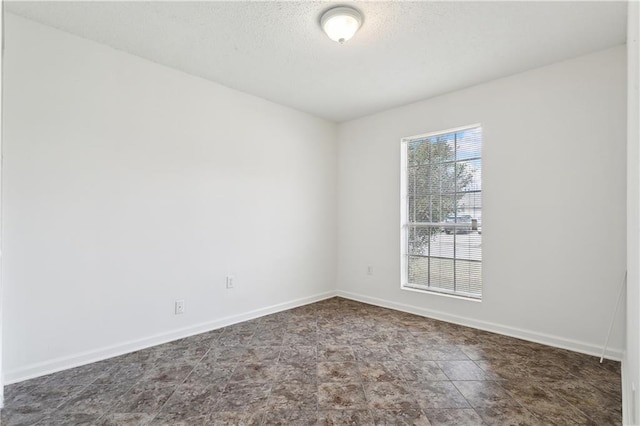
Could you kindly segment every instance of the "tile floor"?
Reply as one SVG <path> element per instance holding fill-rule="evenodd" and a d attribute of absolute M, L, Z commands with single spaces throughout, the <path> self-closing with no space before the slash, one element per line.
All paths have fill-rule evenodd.
<path fill-rule="evenodd" d="M 601 366 L 596 358 L 343 299 L 334 298 L 115 358 L 5 387 L 5 408 L 1 413 L 1 425 L 311 425 L 606 425 L 621 424 L 621 383 L 619 362 L 606 362 Z"/>

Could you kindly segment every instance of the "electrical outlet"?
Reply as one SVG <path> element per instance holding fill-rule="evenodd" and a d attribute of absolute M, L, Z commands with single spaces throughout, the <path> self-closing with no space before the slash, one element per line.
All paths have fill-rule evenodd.
<path fill-rule="evenodd" d="M 232 276 L 227 276 L 226 279 L 226 287 L 227 289 L 231 289 L 234 288 L 235 284 L 235 278 Z"/>
<path fill-rule="evenodd" d="M 176 315 L 185 313 L 185 301 L 183 300 L 176 300 L 175 303 L 175 313 Z"/>

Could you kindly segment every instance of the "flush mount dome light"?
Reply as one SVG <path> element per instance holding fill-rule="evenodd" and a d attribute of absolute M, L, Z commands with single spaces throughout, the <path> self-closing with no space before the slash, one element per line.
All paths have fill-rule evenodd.
<path fill-rule="evenodd" d="M 350 7 L 340 6 L 328 10 L 322 15 L 320 20 L 321 26 L 329 38 L 341 44 L 353 37 L 360 27 L 362 23 L 362 15 L 356 10 Z"/>

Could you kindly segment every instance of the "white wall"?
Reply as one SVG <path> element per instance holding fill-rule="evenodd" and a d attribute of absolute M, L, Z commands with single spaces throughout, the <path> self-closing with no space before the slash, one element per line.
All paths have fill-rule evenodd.
<path fill-rule="evenodd" d="M 628 2 L 628 33 L 627 37 L 628 67 L 627 81 L 628 90 L 627 177 L 627 256 L 628 270 L 627 293 L 626 350 L 624 355 L 622 367 L 623 379 L 623 424 L 628 425 L 640 424 L 640 267 L 640 123 L 640 46 L 639 42 L 640 34 L 640 4 L 636 2 Z"/>
<path fill-rule="evenodd" d="M 6 20 L 4 166 L 3 170 L 4 364 L 7 383 L 89 361 L 332 295 L 335 288 L 337 157 L 335 124 L 143 60 L 9 14 Z M 174 316 L 174 300 L 186 300 L 186 315 Z M 236 275 L 236 289 L 225 290 L 225 275 Z"/>
<path fill-rule="evenodd" d="M 611 319 L 625 269 L 625 168 L 626 104 L 625 47 L 621 46 L 342 124 L 339 129 L 338 291 L 340 295 L 599 355 Z M 400 289 L 400 138 L 477 123 L 482 123 L 484 135 L 483 166 L 483 299 L 481 303 Z M 620 359 L 623 345 L 623 306 L 616 321 L 608 355 Z M 366 265 L 373 265 L 374 276 L 366 276 Z"/>
<path fill-rule="evenodd" d="M 0 274 L 0 408 L 3 408 L 4 384 L 4 380 L 2 354 L 2 334 L 3 329 L 2 325 L 3 323 L 2 319 L 3 291 L 2 279 Z M 4 20 L 4 7 L 3 0 L 0 0 L 0 49 L 2 50 L 4 36 L 3 26 Z M 0 77 L 0 152 L 2 152 L 2 82 L 2 78 Z M 2 238 L 1 224 L 2 222 L 2 212 L 1 189 L 0 190 L 0 258 L 1 260 Z M 0 53 L 0 75 L 2 75 L 2 65 L 4 53 L 3 49 Z M 0 189 L 1 187 L 2 160 L 0 155 Z M 1 261 L 0 263 L 0 271 L 1 269 Z"/>

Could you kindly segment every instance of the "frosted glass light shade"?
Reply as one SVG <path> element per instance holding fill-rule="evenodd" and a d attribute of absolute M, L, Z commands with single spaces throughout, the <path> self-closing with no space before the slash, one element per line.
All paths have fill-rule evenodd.
<path fill-rule="evenodd" d="M 325 12 L 321 18 L 321 26 L 329 38 L 342 44 L 343 43 L 353 37 L 360 27 L 362 23 L 362 16 L 358 11 L 349 7 L 336 7 Z"/>

